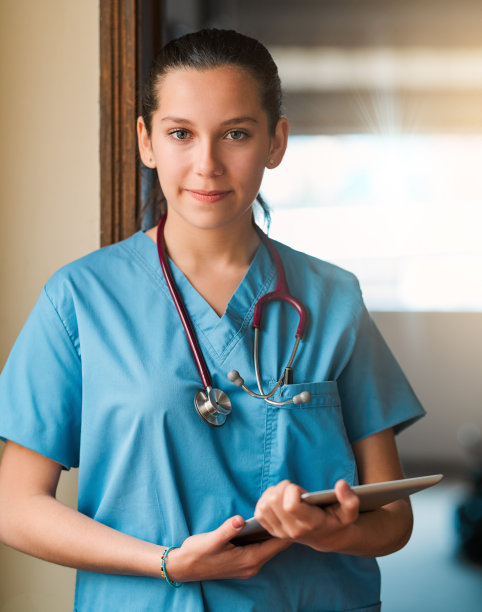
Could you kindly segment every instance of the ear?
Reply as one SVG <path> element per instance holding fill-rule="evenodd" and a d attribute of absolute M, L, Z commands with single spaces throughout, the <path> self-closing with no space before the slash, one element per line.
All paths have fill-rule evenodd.
<path fill-rule="evenodd" d="M 156 168 L 156 163 L 153 154 L 150 138 L 143 118 L 140 115 L 137 120 L 137 131 L 138 143 L 139 151 L 141 159 L 145 166 L 152 168 Z"/>
<path fill-rule="evenodd" d="M 271 139 L 269 154 L 266 166 L 271 169 L 277 167 L 281 162 L 284 156 L 288 141 L 289 129 L 289 122 L 285 117 L 281 117 L 276 125 L 275 132 Z"/>

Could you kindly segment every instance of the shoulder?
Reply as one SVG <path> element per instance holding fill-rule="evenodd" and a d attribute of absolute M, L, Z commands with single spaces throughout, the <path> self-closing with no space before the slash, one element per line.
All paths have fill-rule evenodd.
<path fill-rule="evenodd" d="M 305 288 L 309 287 L 311 293 L 318 299 L 325 301 L 342 300 L 345 304 L 350 303 L 352 307 L 358 310 L 363 307 L 363 299 L 358 279 L 353 273 L 336 265 L 294 249 L 282 243 L 274 241 L 276 247 L 282 259 L 286 273 L 289 278 L 290 287 L 298 285 Z"/>
<path fill-rule="evenodd" d="M 66 292 L 74 295 L 80 291 L 84 291 L 89 285 L 109 282 L 110 279 L 117 278 L 123 274 L 125 266 L 133 259 L 133 255 L 136 251 L 135 246 L 139 232 L 122 241 L 96 250 L 63 266 L 54 273 L 45 285 L 45 290 L 51 298 L 56 297 L 61 298 Z"/>
<path fill-rule="evenodd" d="M 109 297 L 113 304 L 118 303 L 119 293 L 124 287 L 132 287 L 133 280 L 139 277 L 136 261 L 142 258 L 137 249 L 136 245 L 142 237 L 139 232 L 125 240 L 96 250 L 62 267 L 54 273 L 44 286 L 44 292 L 67 328 L 75 330 L 77 326 L 77 319 L 79 312 L 94 311 L 97 305 L 104 304 Z"/>

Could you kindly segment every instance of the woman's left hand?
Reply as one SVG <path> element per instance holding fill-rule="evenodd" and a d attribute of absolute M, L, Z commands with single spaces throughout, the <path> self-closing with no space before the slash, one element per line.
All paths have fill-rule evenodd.
<path fill-rule="evenodd" d="M 286 479 L 278 484 L 267 489 L 260 498 L 255 509 L 255 517 L 262 526 L 272 535 L 278 538 L 287 539 L 307 545 L 319 551 L 332 552 L 340 548 L 341 540 L 345 540 L 346 533 L 357 520 L 359 516 L 359 500 L 346 481 L 340 479 L 335 486 L 335 490 L 338 503 L 334 504 L 323 509 L 301 501 L 301 496 L 306 490 Z"/>

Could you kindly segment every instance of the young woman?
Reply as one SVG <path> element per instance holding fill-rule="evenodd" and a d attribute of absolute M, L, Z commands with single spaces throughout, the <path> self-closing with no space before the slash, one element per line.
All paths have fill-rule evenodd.
<path fill-rule="evenodd" d="M 348 485 L 403 478 L 393 434 L 424 414 L 400 369 L 366 312 L 356 280 L 350 273 L 266 239 L 254 226 L 253 208 L 265 170 L 280 165 L 287 144 L 288 123 L 281 113 L 281 89 L 276 67 L 266 49 L 257 41 L 231 31 L 205 30 L 168 43 L 154 63 L 144 94 L 143 113 L 137 123 L 141 161 L 157 172 L 168 212 L 159 225 L 62 268 L 49 280 L 14 347 L 0 380 L 0 435 L 7 443 L 0 471 L 0 538 L 8 545 L 39 557 L 78 569 L 75 610 L 286 611 L 379 610 L 380 585 L 376 558 L 401 548 L 409 539 L 412 523 L 409 500 L 398 501 L 370 513 L 359 514 L 357 498 Z M 291 294 L 303 303 L 308 322 L 290 372 L 276 388 L 292 350 L 300 315 L 290 302 L 274 301 L 263 305 L 257 372 L 253 365 L 253 312 L 260 297 L 274 289 L 282 275 L 279 256 Z M 59 503 L 54 496 L 62 468 L 80 467 L 78 512 Z M 238 547 L 230 543 L 253 513 L 274 538 Z M 325 510 L 301 502 L 301 492 L 335 487 L 339 503 Z M 169 286 L 179 295 L 199 345 L 195 360 Z M 264 400 L 252 395 L 226 378 L 231 370 L 230 380 L 268 395 Z"/>

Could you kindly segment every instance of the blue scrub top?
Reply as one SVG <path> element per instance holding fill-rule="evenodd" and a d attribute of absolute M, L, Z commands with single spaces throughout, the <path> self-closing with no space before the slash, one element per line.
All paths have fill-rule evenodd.
<path fill-rule="evenodd" d="M 273 399 L 286 399 L 303 390 L 312 392 L 309 404 L 276 407 L 252 398 L 227 380 L 229 370 L 237 368 L 250 388 L 256 388 L 252 357 L 253 339 L 251 324 L 254 302 L 276 285 L 276 269 L 265 247 L 261 244 L 248 271 L 220 319 L 172 262 L 173 274 L 190 315 L 215 386 L 227 391 L 233 407 L 224 427 L 214 429 L 202 421 L 194 409 L 193 397 L 201 385 L 188 343 L 159 266 L 156 245 L 141 231 L 126 240 L 95 252 L 61 269 L 49 280 L 14 346 L 0 379 L 0 435 L 48 457 L 68 468 L 79 467 L 79 511 L 114 528 L 152 543 L 180 545 L 189 535 L 216 529 L 226 518 L 238 513 L 249 519 L 263 490 L 286 477 L 309 490 L 330 489 L 339 478 L 358 483 L 351 443 L 391 426 L 397 431 L 419 418 L 424 412 L 400 369 L 366 311 L 356 278 L 350 273 L 277 243 L 292 293 L 304 302 L 310 321 L 294 364 L 294 384 L 284 386 Z M 306 546 L 294 545 L 267 563 L 258 575 L 248 580 L 224 580 L 187 583 L 180 589 L 173 589 L 160 579 L 77 572 L 75 611 L 176 610 L 182 612 L 379 610 L 380 587 L 378 567 L 373 559 L 317 552 Z M 291 351 L 299 317 L 287 304 L 273 303 L 264 308 L 260 358 L 265 389 L 271 388 L 282 372 Z"/>

